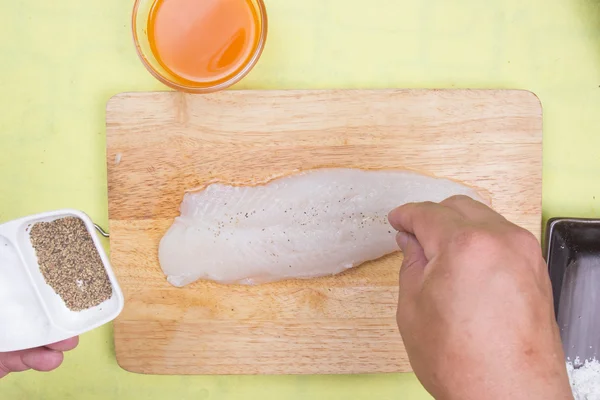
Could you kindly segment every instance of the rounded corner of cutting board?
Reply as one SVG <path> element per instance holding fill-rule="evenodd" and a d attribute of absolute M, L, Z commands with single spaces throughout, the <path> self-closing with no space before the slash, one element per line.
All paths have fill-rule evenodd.
<path fill-rule="evenodd" d="M 541 118 L 543 114 L 543 103 L 539 95 L 531 90 L 523 89 L 519 89 L 521 90 L 516 90 L 522 95 L 523 99 L 525 99 L 529 102 L 530 102 L 531 107 L 535 107 L 539 114 L 540 119 Z"/>

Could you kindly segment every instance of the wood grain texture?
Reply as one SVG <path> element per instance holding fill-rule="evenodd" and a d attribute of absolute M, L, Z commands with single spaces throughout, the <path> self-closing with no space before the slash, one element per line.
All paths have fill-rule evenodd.
<path fill-rule="evenodd" d="M 230 91 L 201 96 L 170 92 L 123 94 L 111 98 L 107 108 L 107 150 L 111 259 L 126 297 L 125 310 L 115 322 L 115 346 L 118 363 L 129 371 L 160 374 L 292 374 L 405 372 L 411 369 L 395 324 L 398 271 L 402 256 L 396 253 L 336 276 L 304 281 L 289 281 L 253 287 L 197 282 L 182 289 L 169 286 L 159 266 L 157 256 L 158 242 L 177 214 L 184 191 L 218 179 L 234 183 L 252 183 L 299 170 L 323 166 L 372 168 L 411 168 L 428 174 L 456 179 L 480 189 L 491 197 L 495 209 L 539 237 L 541 230 L 542 112 L 538 98 L 526 91 L 488 90 L 336 90 L 332 91 Z"/>

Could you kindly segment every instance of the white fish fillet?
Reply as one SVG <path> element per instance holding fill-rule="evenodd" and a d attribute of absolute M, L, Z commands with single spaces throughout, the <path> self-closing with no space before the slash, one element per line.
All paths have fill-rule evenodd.
<path fill-rule="evenodd" d="M 406 171 L 369 171 L 357 169 L 331 169 L 313 170 L 277 179 L 261 186 L 248 186 L 244 187 L 213 184 L 198 192 L 186 193 L 180 209 L 181 213 L 161 240 L 159 248 L 160 265 L 172 285 L 183 286 L 199 279 L 211 280 L 221 283 L 257 284 L 293 278 L 310 278 L 335 274 L 398 250 L 395 240 L 395 232 L 387 223 L 387 214 L 394 208 L 407 202 L 428 201 L 441 201 L 453 195 L 462 194 L 482 201 L 476 191 L 459 183 Z"/>

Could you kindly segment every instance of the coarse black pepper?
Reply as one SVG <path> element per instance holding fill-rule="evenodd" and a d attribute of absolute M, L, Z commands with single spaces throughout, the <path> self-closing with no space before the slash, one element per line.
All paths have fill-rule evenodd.
<path fill-rule="evenodd" d="M 40 270 L 46 282 L 61 298 L 69 309 L 73 311 L 81 311 L 98 305 L 112 296 L 112 287 L 98 252 L 84 222 L 78 217 L 65 217 L 49 222 L 40 222 L 33 225 L 30 234 L 30 239 L 36 253 Z"/>

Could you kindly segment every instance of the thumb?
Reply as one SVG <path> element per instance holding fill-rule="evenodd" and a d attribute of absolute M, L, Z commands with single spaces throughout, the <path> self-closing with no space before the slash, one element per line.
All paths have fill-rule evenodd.
<path fill-rule="evenodd" d="M 404 232 L 397 232 L 396 240 L 403 254 L 404 258 L 400 271 L 399 285 L 400 287 L 400 302 L 403 302 L 403 299 L 412 298 L 420 291 L 422 284 L 425 267 L 428 261 L 425 256 L 424 251 L 414 235 Z"/>

